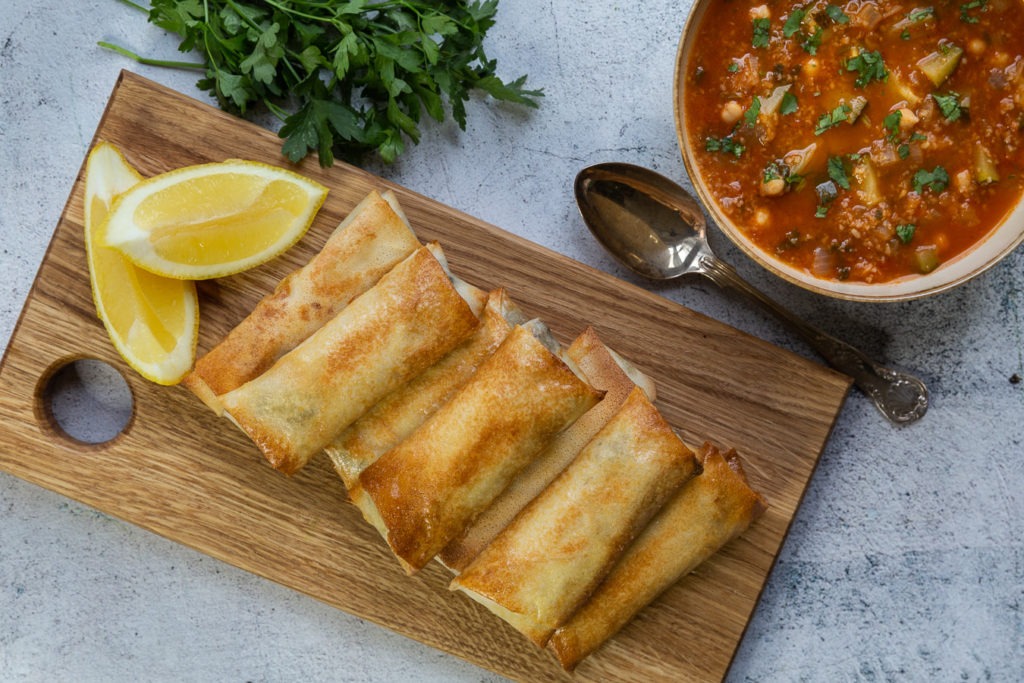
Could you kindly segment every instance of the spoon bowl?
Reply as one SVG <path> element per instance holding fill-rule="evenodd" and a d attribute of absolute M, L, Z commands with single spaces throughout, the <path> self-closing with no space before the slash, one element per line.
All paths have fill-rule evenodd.
<path fill-rule="evenodd" d="M 807 341 L 831 366 L 853 378 L 855 385 L 871 399 L 887 419 L 898 424 L 914 422 L 925 414 L 928 404 L 927 390 L 921 379 L 879 365 L 855 348 L 814 328 L 742 279 L 733 268 L 714 254 L 706 238 L 706 223 L 700 205 L 686 190 L 667 178 L 648 169 L 624 163 L 605 163 L 583 169 L 576 178 L 574 191 L 583 220 L 599 243 L 623 265 L 644 277 L 657 280 L 668 280 L 688 275 L 703 275 L 723 288 L 732 289 L 759 303 Z"/>
<path fill-rule="evenodd" d="M 577 177 L 574 188 L 576 199 L 585 223 L 599 243 L 614 257 L 628 268 L 649 279 L 668 280 L 690 274 L 700 274 L 699 258 L 706 255 L 713 256 L 706 238 L 706 223 L 700 206 L 692 196 L 663 176 L 639 167 L 618 163 L 606 163 L 584 169 Z"/>

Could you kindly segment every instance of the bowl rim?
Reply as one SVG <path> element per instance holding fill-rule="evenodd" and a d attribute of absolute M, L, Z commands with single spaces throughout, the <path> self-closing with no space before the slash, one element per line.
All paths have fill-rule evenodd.
<path fill-rule="evenodd" d="M 801 288 L 830 297 L 852 301 L 881 303 L 917 299 L 947 291 L 972 279 L 993 267 L 1024 242 L 1024 194 L 1009 212 L 973 245 L 932 272 L 924 275 L 912 275 L 876 284 L 825 280 L 784 263 L 751 241 L 722 210 L 701 176 L 686 128 L 686 117 L 684 104 L 686 75 L 691 46 L 702 18 L 710 4 L 720 0 L 695 0 L 684 25 L 677 47 L 673 88 L 673 107 L 677 140 L 686 171 L 702 206 L 709 215 L 712 223 L 753 261 L 773 274 Z M 979 257 L 977 253 L 983 250 L 985 254 Z"/>

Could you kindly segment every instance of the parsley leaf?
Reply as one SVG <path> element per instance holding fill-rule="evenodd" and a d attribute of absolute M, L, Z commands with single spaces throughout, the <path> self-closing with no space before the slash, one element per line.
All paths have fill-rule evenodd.
<path fill-rule="evenodd" d="M 783 238 L 776 247 L 776 251 L 780 253 L 786 250 L 799 246 L 801 239 L 800 233 L 796 230 L 792 229 L 785 234 Z"/>
<path fill-rule="evenodd" d="M 759 17 L 753 19 L 753 28 L 752 47 L 757 48 L 764 48 L 768 47 L 770 38 L 770 22 L 769 18 Z"/>
<path fill-rule="evenodd" d="M 971 11 L 976 9 L 980 12 L 978 13 L 987 11 L 988 0 L 972 0 L 969 2 L 960 5 L 960 18 L 962 22 L 973 24 L 978 23 L 979 19 L 975 16 L 971 14 Z"/>
<path fill-rule="evenodd" d="M 818 26 L 813 34 L 809 36 L 805 36 L 803 41 L 800 43 L 802 48 L 811 55 L 816 55 L 818 47 L 820 47 L 822 39 L 823 30 L 821 26 Z"/>
<path fill-rule="evenodd" d="M 950 121 L 956 121 L 960 119 L 963 113 L 959 93 L 951 92 L 945 95 L 940 95 L 932 92 L 932 96 L 944 117 Z"/>
<path fill-rule="evenodd" d="M 798 174 L 793 173 L 788 165 L 783 159 L 770 162 L 763 170 L 762 175 L 763 182 L 767 183 L 775 179 L 782 179 L 788 187 L 797 185 L 803 180 L 803 176 Z"/>
<path fill-rule="evenodd" d="M 840 187 L 844 189 L 850 189 L 850 183 L 842 157 L 836 156 L 829 156 L 827 163 L 827 169 L 829 177 Z"/>
<path fill-rule="evenodd" d="M 796 96 L 788 91 L 783 94 L 779 109 L 779 115 L 787 115 L 796 112 L 799 107 Z"/>
<path fill-rule="evenodd" d="M 909 244 L 914 235 L 917 226 L 913 224 L 901 224 L 896 226 L 895 232 L 900 241 L 904 244 Z"/>
<path fill-rule="evenodd" d="M 735 73 L 739 71 L 740 67 L 739 63 L 733 60 L 726 68 L 729 73 Z"/>
<path fill-rule="evenodd" d="M 855 86 L 863 88 L 873 81 L 884 82 L 888 80 L 889 73 L 884 64 L 881 54 L 877 51 L 861 51 L 858 55 L 846 61 L 845 67 L 848 72 L 856 71 L 859 75 L 855 81 Z"/>
<path fill-rule="evenodd" d="M 831 112 L 828 112 L 820 116 L 815 127 L 815 135 L 821 135 L 829 129 L 847 121 L 852 109 L 850 105 L 843 103 L 834 108 Z"/>
<path fill-rule="evenodd" d="M 806 15 L 806 10 L 798 8 L 791 12 L 783 26 L 783 34 L 785 38 L 790 38 L 800 30 L 801 24 Z"/>
<path fill-rule="evenodd" d="M 466 124 L 466 104 L 474 91 L 533 108 L 544 92 L 525 88 L 526 76 L 505 82 L 496 75 L 496 62 L 486 56 L 482 44 L 497 12 L 497 0 L 445 3 L 428 0 L 350 0 L 346 2 L 324 2 L 320 0 L 277 0 L 259 3 L 236 0 L 151 0 L 147 21 L 182 38 L 178 49 L 197 52 L 203 63 L 156 62 L 161 66 L 198 68 L 206 72 L 196 85 L 214 96 L 223 109 L 239 116 L 263 109 L 281 120 L 282 153 L 295 162 L 315 150 L 323 167 L 331 165 L 336 154 L 357 163 L 371 153 L 390 163 L 405 150 L 406 141 L 418 142 L 422 114 L 441 122 L 447 111 L 462 129 Z M 141 62 L 155 63 L 111 44 L 103 45 Z"/>
<path fill-rule="evenodd" d="M 931 172 L 924 169 L 919 169 L 915 174 L 912 181 L 915 192 L 922 193 L 924 189 L 929 189 L 933 192 L 940 193 L 948 187 L 949 179 L 947 171 L 941 166 L 936 166 Z"/>
<path fill-rule="evenodd" d="M 902 119 L 902 113 L 899 109 L 888 114 L 883 120 L 883 126 L 888 131 L 886 138 L 889 142 L 894 142 L 898 136 L 900 131 L 900 126 Z"/>
<path fill-rule="evenodd" d="M 716 138 L 712 136 L 708 136 L 705 141 L 705 150 L 712 152 L 721 152 L 732 155 L 738 158 L 745 152 L 745 147 L 742 143 L 735 140 L 731 134 L 721 138 Z"/>
<path fill-rule="evenodd" d="M 851 20 L 840 7 L 828 3 L 825 8 L 825 13 L 834 23 L 843 24 L 848 24 Z"/>
<path fill-rule="evenodd" d="M 750 107 L 744 112 L 743 117 L 745 125 L 752 126 L 755 124 L 761 109 L 761 98 L 758 96 L 754 96 Z"/>
<path fill-rule="evenodd" d="M 823 27 L 817 23 L 813 23 L 814 31 L 811 35 L 804 31 L 803 23 L 807 15 L 807 10 L 803 8 L 795 8 L 788 16 L 783 25 L 783 36 L 788 39 L 797 36 L 800 41 L 800 47 L 810 54 L 815 56 L 823 38 Z M 841 10 L 834 8 L 842 14 Z"/>

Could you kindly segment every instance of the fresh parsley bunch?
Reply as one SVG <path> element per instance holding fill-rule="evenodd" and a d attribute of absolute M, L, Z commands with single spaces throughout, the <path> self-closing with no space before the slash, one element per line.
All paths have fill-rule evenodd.
<path fill-rule="evenodd" d="M 297 162 L 316 149 L 321 165 L 330 167 L 336 155 L 356 163 L 372 152 L 391 163 L 405 150 L 405 137 L 419 143 L 419 124 L 424 113 L 439 123 L 446 119 L 446 99 L 453 118 L 464 131 L 466 123 L 465 103 L 474 89 L 498 99 L 535 107 L 543 91 L 525 89 L 526 75 L 507 83 L 495 75 L 496 61 L 487 59 L 482 43 L 497 11 L 497 0 L 443 2 L 432 0 L 151 0 L 149 22 L 181 36 L 180 51 L 197 51 L 205 58 L 202 65 L 146 59 L 111 44 L 100 43 L 142 62 L 166 66 L 204 68 L 205 74 L 197 86 L 215 96 L 222 108 L 240 116 L 262 105 L 282 121 L 283 154 Z"/>

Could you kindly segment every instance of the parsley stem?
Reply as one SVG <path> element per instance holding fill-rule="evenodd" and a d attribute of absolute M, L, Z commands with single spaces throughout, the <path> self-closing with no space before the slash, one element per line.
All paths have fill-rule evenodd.
<path fill-rule="evenodd" d="M 119 0 L 121 3 L 147 13 L 149 12 L 148 8 L 144 7 L 129 0 Z"/>
<path fill-rule="evenodd" d="M 141 56 L 129 50 L 118 45 L 103 41 L 96 43 L 101 47 L 112 50 L 141 64 L 169 68 L 194 69 L 202 70 L 206 67 L 201 63 L 154 59 Z"/>
<path fill-rule="evenodd" d="M 268 99 L 263 99 L 262 102 L 273 115 L 283 122 L 289 116 L 289 112 Z"/>
<path fill-rule="evenodd" d="M 282 5 L 274 0 L 266 0 L 267 4 L 287 14 L 315 21 L 333 23 L 330 18 L 299 11 Z"/>

